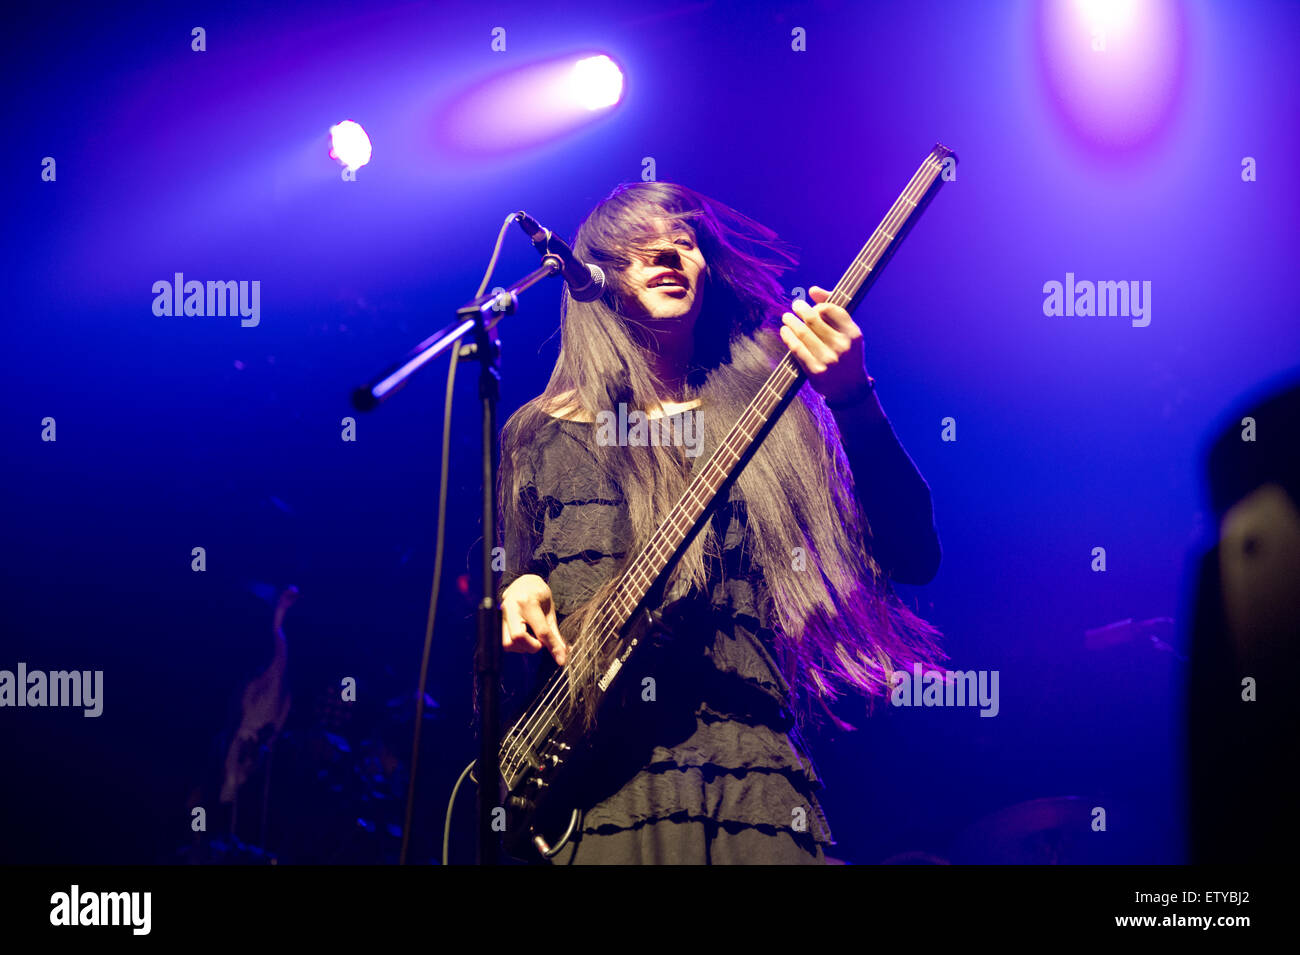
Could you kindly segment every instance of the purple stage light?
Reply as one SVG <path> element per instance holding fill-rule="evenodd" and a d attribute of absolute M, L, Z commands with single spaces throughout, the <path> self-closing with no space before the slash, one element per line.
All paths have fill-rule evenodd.
<path fill-rule="evenodd" d="M 346 120 L 330 127 L 331 142 L 330 157 L 340 162 L 347 168 L 354 171 L 365 165 L 371 160 L 372 146 L 368 135 L 360 124 L 350 120 Z"/>
<path fill-rule="evenodd" d="M 505 155 L 553 141 L 605 115 L 623 98 L 625 75 L 617 63 L 607 54 L 588 52 L 547 59 L 493 74 L 457 94 L 444 104 L 436 118 L 435 135 L 442 146 L 452 153 L 475 157 Z"/>
<path fill-rule="evenodd" d="M 1075 15 L 1086 24 L 1099 49 L 1104 48 L 1106 34 L 1125 34 L 1132 28 L 1136 9 L 1135 0 L 1074 0 Z"/>
<path fill-rule="evenodd" d="M 1139 152 L 1157 141 L 1170 125 L 1185 88 L 1186 9 L 1172 0 L 1074 0 L 1070 3 L 1040 0 L 1036 10 L 1039 67 L 1048 97 L 1073 136 L 1090 149 L 1110 154 Z"/>

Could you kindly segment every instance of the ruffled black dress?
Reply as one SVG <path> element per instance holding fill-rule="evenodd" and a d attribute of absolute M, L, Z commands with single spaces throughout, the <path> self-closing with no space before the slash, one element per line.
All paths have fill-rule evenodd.
<path fill-rule="evenodd" d="M 557 864 L 821 863 L 833 837 L 817 796 L 822 784 L 794 723 L 789 687 L 777 662 L 776 637 L 764 608 L 763 573 L 745 546 L 745 506 L 739 487 L 713 517 L 723 547 L 723 560 L 710 567 L 711 605 L 685 633 L 637 655 L 615 684 L 615 698 L 601 717 L 598 756 L 584 780 L 580 832 L 553 860 Z M 630 533 L 621 493 L 600 475 L 591 452 L 596 424 L 549 418 L 520 462 L 523 518 L 534 530 L 525 566 L 512 566 L 503 579 L 502 589 L 522 573 L 536 573 L 548 581 L 560 621 L 617 572 L 626 557 Z M 877 561 L 896 581 L 922 583 L 933 577 L 940 558 L 929 489 L 887 421 L 869 413 L 864 402 L 834 409 L 859 498 L 873 530 L 872 549 Z"/>

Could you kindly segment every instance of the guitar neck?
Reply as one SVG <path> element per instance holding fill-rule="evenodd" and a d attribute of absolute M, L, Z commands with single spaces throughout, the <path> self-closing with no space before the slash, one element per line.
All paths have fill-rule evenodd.
<path fill-rule="evenodd" d="M 737 475 L 807 377 L 792 355 L 787 352 L 705 465 L 697 470 L 684 493 L 640 553 L 627 568 L 611 601 L 615 612 L 610 624 L 613 629 L 637 610 L 700 529 L 705 515 L 715 506 L 723 491 Z M 828 300 L 852 313 L 941 185 L 944 161 L 956 154 L 945 146 L 936 145 L 832 291 Z"/>

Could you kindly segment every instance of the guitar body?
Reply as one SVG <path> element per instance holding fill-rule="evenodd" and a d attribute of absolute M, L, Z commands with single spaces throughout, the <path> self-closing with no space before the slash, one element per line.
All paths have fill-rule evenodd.
<path fill-rule="evenodd" d="M 678 631 L 701 609 L 698 596 L 663 605 L 662 587 L 675 562 L 707 521 L 807 377 L 789 353 L 783 357 L 744 412 L 704 463 L 696 466 L 684 493 L 641 551 L 622 572 L 610 599 L 594 613 L 578 642 L 565 638 L 572 651 L 568 666 L 555 670 L 503 737 L 500 751 L 501 789 L 507 816 L 504 849 L 520 859 L 550 858 L 571 838 L 579 821 L 577 783 L 584 776 L 583 766 L 599 757 L 579 715 L 593 708 L 599 718 L 615 683 L 635 652 Z M 852 312 L 943 182 L 942 171 L 956 156 L 948 147 L 936 145 L 832 292 L 829 300 Z M 571 685 L 599 695 L 596 700 L 571 699 Z"/>
<path fill-rule="evenodd" d="M 522 767 L 510 790 L 502 782 L 503 800 L 507 810 L 507 827 L 503 842 L 506 851 L 520 859 L 548 857 L 565 845 L 577 821 L 575 811 L 585 795 L 578 788 L 592 760 L 598 758 L 597 739 L 583 732 L 577 721 L 558 720 L 535 754 L 538 759 Z M 691 595 L 657 610 L 642 609 L 628 621 L 619 635 L 626 648 L 615 676 L 622 674 L 634 652 L 640 664 L 707 608 L 701 595 Z M 536 699 L 517 719 L 506 737 L 515 732 L 535 711 Z M 537 699 L 545 698 L 550 683 L 561 675 L 557 671 L 537 695 Z M 617 703 L 610 697 L 602 702 L 600 716 Z M 612 676 L 607 687 L 615 682 Z"/>

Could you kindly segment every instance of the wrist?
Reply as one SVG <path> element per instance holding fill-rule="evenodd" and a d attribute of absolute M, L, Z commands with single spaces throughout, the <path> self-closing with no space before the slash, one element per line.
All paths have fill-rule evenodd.
<path fill-rule="evenodd" d="M 826 399 L 826 404 L 832 409 L 856 406 L 866 402 L 879 405 L 875 400 L 875 380 L 871 375 L 867 375 L 849 394 Z"/>

